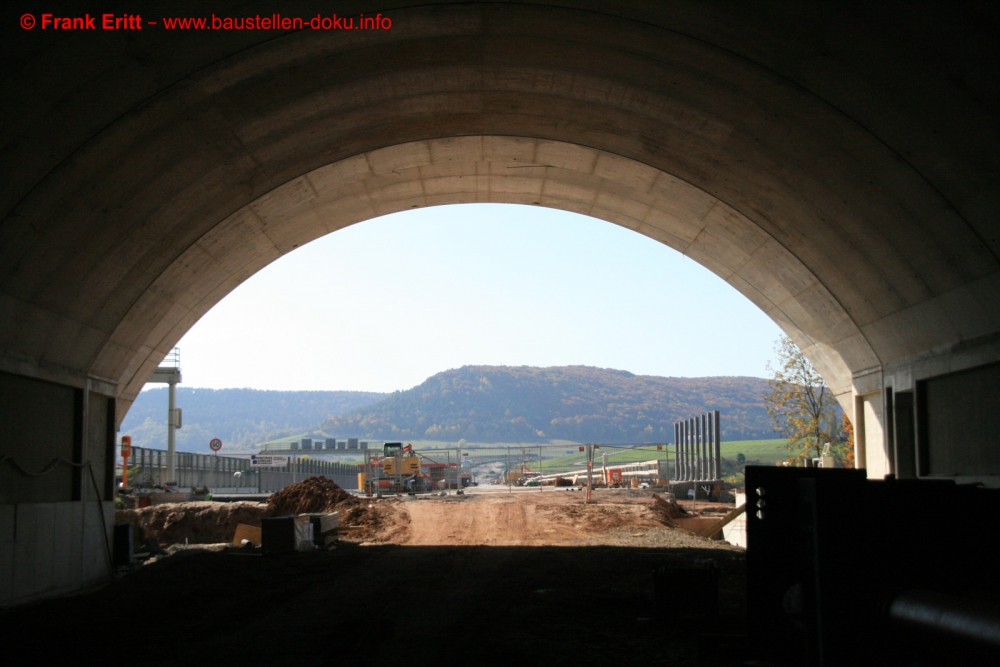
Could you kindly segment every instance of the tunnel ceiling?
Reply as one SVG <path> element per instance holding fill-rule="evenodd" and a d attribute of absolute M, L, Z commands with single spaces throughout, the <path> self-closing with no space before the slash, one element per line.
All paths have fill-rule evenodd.
<path fill-rule="evenodd" d="M 392 30 L 376 32 L 69 34 L 12 31 L 17 17 L 6 18 L 3 121 L 0 125 L 0 313 L 3 368 L 43 376 L 104 380 L 129 403 L 159 359 L 206 310 L 256 271 L 294 247 L 351 223 L 415 206 L 482 201 L 536 204 L 572 210 L 621 224 L 674 247 L 713 270 L 759 305 L 804 347 L 843 400 L 855 377 L 934 350 L 1000 332 L 997 211 L 997 81 L 988 64 L 997 61 L 996 17 L 948 9 L 911 12 L 892 5 L 855 9 L 694 2 L 634 3 L 612 12 L 604 3 L 570 2 L 539 5 L 530 3 L 348 4 L 342 14 L 383 12 L 393 18 Z M 233 15 L 274 11 L 260 3 L 230 3 Z"/>

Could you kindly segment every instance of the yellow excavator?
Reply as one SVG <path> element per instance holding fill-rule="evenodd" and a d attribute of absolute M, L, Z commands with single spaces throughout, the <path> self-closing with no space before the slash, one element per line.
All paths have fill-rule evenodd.
<path fill-rule="evenodd" d="M 384 477 L 393 477 L 397 475 L 408 476 L 420 472 L 420 464 L 418 456 L 414 453 L 411 444 L 404 445 L 399 442 L 386 442 L 383 448 L 383 459 L 382 464 Z M 397 463 L 400 468 L 397 470 Z"/>

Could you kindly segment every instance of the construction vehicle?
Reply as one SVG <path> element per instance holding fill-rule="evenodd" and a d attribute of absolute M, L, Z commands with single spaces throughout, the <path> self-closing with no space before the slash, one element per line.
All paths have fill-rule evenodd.
<path fill-rule="evenodd" d="M 407 476 L 420 473 L 420 462 L 418 457 L 413 451 L 411 443 L 404 446 L 401 442 L 388 442 L 384 444 L 382 464 L 384 477 L 395 477 L 397 474 Z"/>
<path fill-rule="evenodd" d="M 420 458 L 413 450 L 412 445 L 398 442 L 388 442 L 383 445 L 382 455 L 374 455 L 368 461 L 363 472 L 359 474 L 359 486 L 364 489 L 368 495 L 388 493 L 415 493 L 429 491 L 432 487 L 431 481 L 421 470 Z"/>

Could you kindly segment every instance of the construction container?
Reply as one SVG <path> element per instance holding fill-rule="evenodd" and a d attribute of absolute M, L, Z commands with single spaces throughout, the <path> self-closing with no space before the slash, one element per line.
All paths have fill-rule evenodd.
<path fill-rule="evenodd" d="M 307 548 L 311 549 L 313 541 L 313 527 L 309 516 L 305 515 L 297 517 L 290 516 L 261 519 L 261 545 L 264 553 L 287 553 Z"/>

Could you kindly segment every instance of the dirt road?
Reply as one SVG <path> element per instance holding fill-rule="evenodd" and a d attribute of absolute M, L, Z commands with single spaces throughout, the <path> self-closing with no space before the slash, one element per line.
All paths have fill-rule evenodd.
<path fill-rule="evenodd" d="M 594 493 L 595 504 L 585 505 L 583 492 L 554 491 L 533 493 L 486 493 L 428 499 L 366 499 L 353 505 L 343 516 L 358 528 L 334 550 L 273 556 L 237 549 L 180 548 L 177 554 L 123 575 L 99 591 L 0 612 L 0 643 L 17 648 L 19 665 L 51 664 L 53 656 L 92 646 L 94 661 L 125 651 L 133 662 L 149 666 L 194 663 L 282 665 L 293 664 L 394 664 L 398 662 L 575 665 L 584 660 L 617 658 L 627 664 L 733 667 L 744 663 L 745 575 L 743 551 L 657 522 L 648 494 Z M 704 567 L 708 562 L 718 569 L 719 617 L 710 620 L 669 617 L 672 608 L 685 608 L 683 600 L 654 600 L 652 575 L 656 567 Z"/>
<path fill-rule="evenodd" d="M 728 544 L 700 539 L 680 530 L 665 528 L 648 508 L 648 495 L 594 493 L 593 504 L 585 504 L 583 492 L 551 492 L 484 493 L 442 498 L 410 499 L 401 503 L 400 511 L 406 515 L 406 527 L 385 541 L 404 545 L 437 546 L 598 546 L 732 548 Z"/>

